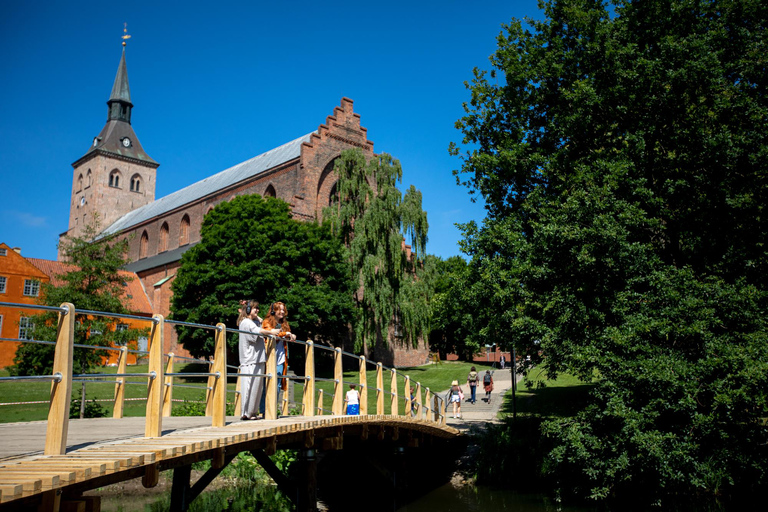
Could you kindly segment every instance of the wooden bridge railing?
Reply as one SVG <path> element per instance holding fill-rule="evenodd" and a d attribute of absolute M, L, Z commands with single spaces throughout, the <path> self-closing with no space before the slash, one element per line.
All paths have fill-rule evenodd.
<path fill-rule="evenodd" d="M 213 326 L 165 320 L 161 314 L 150 318 L 75 309 L 72 303 L 64 303 L 59 308 L 24 304 L 0 303 L 0 305 L 28 309 L 54 310 L 58 312 L 53 375 L 32 377 L 2 377 L 0 380 L 48 379 L 52 380 L 45 447 L 45 455 L 65 454 L 66 449 L 73 378 L 102 377 L 115 377 L 115 387 L 113 417 L 122 418 L 124 410 L 126 376 L 147 377 L 145 437 L 160 437 L 162 432 L 162 418 L 171 415 L 174 377 L 207 377 L 206 396 L 206 416 L 212 417 L 212 427 L 223 427 L 226 422 L 227 389 L 226 332 L 240 333 L 237 329 L 227 329 L 223 322 Z M 345 393 L 343 375 L 342 356 L 359 359 L 358 379 L 354 383 L 360 387 L 360 415 L 371 414 L 368 402 L 367 364 L 374 365 L 376 373 L 375 404 L 375 415 L 385 415 L 385 395 L 389 394 L 389 415 L 411 417 L 445 425 L 444 400 L 426 388 L 423 401 L 421 384 L 417 382 L 413 394 L 410 378 L 394 369 L 336 348 L 317 345 L 311 341 L 295 340 L 295 344 L 304 345 L 305 355 L 304 377 L 284 377 L 303 381 L 302 407 L 304 416 L 324 415 L 324 391 L 316 386 L 318 380 L 333 380 L 333 393 L 330 414 L 343 415 Z M 147 374 L 127 373 L 127 356 L 128 348 L 100 347 L 74 344 L 75 313 L 130 318 L 151 322 L 148 357 L 149 365 Z M 164 323 L 214 330 L 215 334 L 215 348 L 212 360 L 205 362 L 210 365 L 208 373 L 174 373 L 175 354 L 162 354 Z M 75 347 L 82 348 L 120 350 L 117 374 L 73 375 L 73 353 Z M 284 399 L 282 405 L 277 403 L 279 378 L 276 373 L 276 336 L 265 335 L 267 349 L 265 419 L 277 419 L 279 404 L 283 416 L 288 414 L 288 398 Z M 317 349 L 333 352 L 333 379 L 322 379 L 316 376 L 315 353 Z M 238 378 L 234 403 L 239 416 L 240 399 Z M 389 392 L 384 389 L 384 368 L 390 372 Z M 399 394 L 398 378 L 404 379 L 403 394 Z M 398 401 L 402 396 L 405 406 L 401 414 Z M 10 341 L 26 342 L 31 340 L 15 339 Z M 37 342 L 51 344 L 55 342 Z"/>

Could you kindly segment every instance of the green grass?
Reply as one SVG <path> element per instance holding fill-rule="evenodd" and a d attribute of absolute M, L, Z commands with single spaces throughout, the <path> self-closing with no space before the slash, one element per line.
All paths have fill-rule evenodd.
<path fill-rule="evenodd" d="M 518 384 L 516 396 L 516 410 L 518 415 L 537 415 L 545 417 L 571 417 L 586 404 L 589 391 L 594 385 L 590 383 L 586 383 L 569 374 L 560 374 L 556 380 L 548 379 L 542 369 L 534 368 L 523 381 Z M 499 412 L 499 417 L 510 416 L 513 412 L 513 396 L 511 388 L 504 396 L 504 401 Z"/>
<path fill-rule="evenodd" d="M 439 363 L 415 367 L 405 367 L 397 369 L 398 376 L 397 378 L 398 394 L 404 397 L 405 375 L 410 377 L 411 387 L 415 389 L 417 381 L 422 385 L 422 400 L 427 387 L 433 393 L 444 393 L 449 389 L 452 380 L 458 380 L 461 385 L 465 386 L 467 376 L 472 366 L 476 367 L 478 371 L 486 369 L 486 365 L 475 363 L 443 361 Z M 376 413 L 376 368 L 369 364 L 366 374 L 368 397 L 368 413 Z M 326 382 L 316 381 L 316 390 L 322 389 L 324 393 L 323 409 L 330 412 L 334 386 L 333 382 Z M 343 381 L 357 383 L 359 379 L 357 371 L 344 371 Z M 383 382 L 384 390 L 388 392 L 391 390 L 391 372 L 383 370 Z M 297 381 L 295 388 L 295 396 L 296 402 L 301 402 L 304 385 Z M 390 396 L 387 392 L 384 396 L 384 414 L 390 414 Z M 332 371 L 318 371 L 318 377 L 330 378 L 333 376 Z M 405 402 L 401 397 L 398 404 L 400 414 L 405 413 Z M 344 384 L 344 394 L 349 388 L 349 384 Z"/>
<path fill-rule="evenodd" d="M 10 405 L 0 406 L 0 423 L 41 420 L 47 419 L 50 384 L 46 382 L 14 381 L 0 382 L 0 403 L 13 402 L 46 401 L 40 404 Z M 471 366 L 476 366 L 479 372 L 487 367 L 483 364 L 460 362 L 441 362 L 437 364 L 398 369 L 398 395 L 404 396 L 404 376 L 409 375 L 413 389 L 419 381 L 424 392 L 428 386 L 432 392 L 446 392 L 454 378 L 464 385 Z M 114 388 L 114 380 L 109 383 L 88 382 L 86 386 L 86 400 L 105 399 L 109 401 L 99 403 L 106 411 L 108 416 L 112 416 Z M 367 371 L 369 413 L 376 413 L 376 374 L 374 366 L 369 365 Z M 128 378 L 143 384 L 129 384 L 126 388 L 126 398 L 146 398 L 146 378 Z M 174 387 L 173 399 L 202 400 L 205 390 Z M 145 400 L 125 401 L 124 416 L 144 416 L 146 407 Z M 315 388 L 324 392 L 323 408 L 329 413 L 332 403 L 334 383 L 317 381 Z M 205 367 L 193 364 L 177 364 L 174 372 L 206 372 Z M 206 378 L 177 378 L 175 384 L 206 386 Z M 303 393 L 303 382 L 296 381 L 294 395 L 297 405 L 301 404 Z M 357 383 L 359 379 L 357 371 L 345 371 L 343 381 Z M 147 364 L 128 367 L 128 373 L 148 373 Z M 384 391 L 391 390 L 391 373 L 383 370 Z M 112 374 L 116 373 L 116 367 L 101 367 L 91 372 Z M 318 377 L 332 378 L 333 373 L 331 368 L 318 370 Z M 80 398 L 81 384 L 76 381 L 73 386 L 73 396 Z M 385 413 L 390 413 L 390 394 L 384 395 Z M 235 390 L 235 376 L 229 375 L 228 390 Z M 399 402 L 399 410 L 401 414 L 405 412 L 405 401 L 401 398 Z M 228 402 L 234 401 L 235 393 L 228 393 Z M 8 376 L 8 370 L 0 370 L 0 376 Z M 175 401 L 174 411 L 183 405 Z M 344 394 L 349 388 L 348 384 L 343 385 Z"/>
<path fill-rule="evenodd" d="M 0 423 L 42 420 L 47 419 L 50 382 L 19 381 L 1 381 L 0 386 L 0 403 L 17 402 L 46 401 L 41 404 L 7 405 L 0 406 Z M 108 402 L 98 402 L 107 412 L 107 416 L 111 416 L 113 411 L 114 379 L 110 382 L 100 383 L 88 381 L 86 385 L 86 400 L 97 399 L 108 399 Z M 146 378 L 138 377 L 125 379 L 141 383 L 127 385 L 125 394 L 126 398 L 146 398 Z M 175 387 L 173 393 L 173 399 L 202 400 L 206 390 Z M 146 400 L 136 401 L 126 401 L 124 405 L 124 416 L 145 416 Z M 174 383 L 206 387 L 206 378 L 190 378 L 176 377 Z M 206 372 L 206 368 L 195 364 L 177 364 L 173 372 Z M 148 364 L 128 366 L 127 373 L 148 373 Z M 90 372 L 112 374 L 117 373 L 117 367 L 99 367 Z M 79 399 L 81 395 L 81 382 L 74 382 L 72 394 Z M 234 379 L 230 379 L 228 389 L 235 390 Z M 0 376 L 9 376 L 8 371 L 4 369 L 0 371 Z M 228 393 L 228 400 L 234 400 L 234 393 Z M 181 402 L 175 402 L 174 409 L 181 406 Z"/>

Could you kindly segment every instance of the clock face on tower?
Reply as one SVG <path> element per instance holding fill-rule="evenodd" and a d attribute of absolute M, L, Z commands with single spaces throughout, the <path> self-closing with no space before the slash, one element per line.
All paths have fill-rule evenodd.
<path fill-rule="evenodd" d="M 131 146 L 131 142 L 130 138 L 126 137 L 122 139 L 122 145 L 127 148 Z"/>

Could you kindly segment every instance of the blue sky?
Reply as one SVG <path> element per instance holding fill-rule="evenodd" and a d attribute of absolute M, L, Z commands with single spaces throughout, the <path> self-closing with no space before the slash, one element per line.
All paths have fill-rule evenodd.
<path fill-rule="evenodd" d="M 403 192 L 411 183 L 422 192 L 430 226 L 427 252 L 446 258 L 459 253 L 460 232 L 453 224 L 484 218 L 482 201 L 473 204 L 466 188 L 457 186 L 451 171 L 460 167 L 460 160 L 447 154 L 448 144 L 461 138 L 453 123 L 463 115 L 462 103 L 470 98 L 463 82 L 471 79 L 473 67 L 488 68 L 488 57 L 494 52 L 501 25 L 516 17 L 542 18 L 535 0 L 390 2 L 224 2 L 167 1 L 93 2 L 0 2 L 0 191 L 0 241 L 21 249 L 24 256 L 55 259 L 58 235 L 67 229 L 73 162 L 83 155 L 106 122 L 108 98 L 120 58 L 123 23 L 128 23 L 127 62 L 133 108 L 132 125 L 146 152 L 159 163 L 156 198 L 165 195 L 318 128 L 344 96 L 351 98 L 376 152 L 389 152 L 403 163 Z"/>

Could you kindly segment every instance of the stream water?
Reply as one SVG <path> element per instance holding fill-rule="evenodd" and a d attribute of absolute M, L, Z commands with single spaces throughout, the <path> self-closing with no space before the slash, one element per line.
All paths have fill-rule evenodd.
<path fill-rule="evenodd" d="M 593 512 L 597 509 L 583 507 L 565 507 L 542 495 L 521 493 L 505 490 L 480 487 L 467 487 L 456 489 L 449 483 L 438 488 L 415 501 L 398 509 L 397 512 L 495 512 L 499 511 L 524 512 Z"/>

